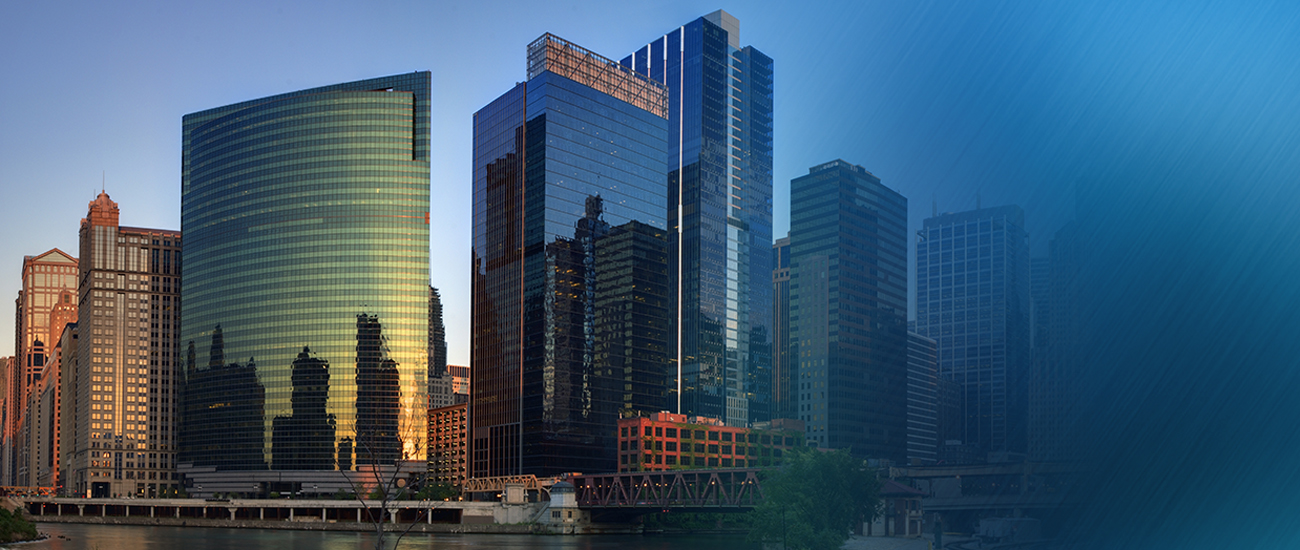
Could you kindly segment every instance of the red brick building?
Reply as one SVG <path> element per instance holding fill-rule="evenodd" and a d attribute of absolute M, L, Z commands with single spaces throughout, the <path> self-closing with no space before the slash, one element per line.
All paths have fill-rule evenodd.
<path fill-rule="evenodd" d="M 785 452 L 791 448 L 804 446 L 805 436 L 801 421 L 785 421 L 771 429 L 742 428 L 721 425 L 719 420 L 661 412 L 645 417 L 624 418 L 619 421 L 619 471 L 645 471 L 649 470 L 766 467 L 779 464 Z"/>

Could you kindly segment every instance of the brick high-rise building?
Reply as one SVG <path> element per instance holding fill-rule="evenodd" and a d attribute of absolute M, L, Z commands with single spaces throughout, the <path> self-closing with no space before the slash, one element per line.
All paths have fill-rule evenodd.
<path fill-rule="evenodd" d="M 181 235 L 179 231 L 120 226 L 118 205 L 103 191 L 91 203 L 80 230 L 80 277 L 77 355 L 74 370 L 62 374 L 73 377 L 69 388 L 75 388 L 74 403 L 73 434 L 62 434 L 72 447 L 65 478 L 73 494 L 88 496 L 122 496 L 155 497 L 177 489 L 175 467 L 180 355 L 179 339 L 181 275 Z"/>

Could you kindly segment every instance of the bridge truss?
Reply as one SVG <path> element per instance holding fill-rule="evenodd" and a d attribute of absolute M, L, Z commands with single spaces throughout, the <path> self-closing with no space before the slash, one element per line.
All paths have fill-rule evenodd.
<path fill-rule="evenodd" d="M 573 476 L 570 480 L 575 486 L 575 494 L 578 506 L 588 508 L 724 509 L 749 509 L 761 502 L 763 497 L 757 469 L 730 469 L 726 470 L 677 470 L 630 472 Z"/>

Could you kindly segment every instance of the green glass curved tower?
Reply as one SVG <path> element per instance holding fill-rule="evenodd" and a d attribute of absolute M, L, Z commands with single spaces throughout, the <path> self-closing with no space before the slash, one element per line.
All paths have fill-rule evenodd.
<path fill-rule="evenodd" d="M 362 465 L 424 460 L 429 284 L 429 72 L 418 72 L 293 92 L 190 114 L 183 118 L 182 230 L 187 232 L 183 254 L 182 366 L 185 382 L 178 466 L 185 475 L 209 474 L 208 492 L 283 491 L 299 477 L 282 475 L 251 486 L 249 471 L 347 471 Z M 314 480 L 305 486 L 323 492 L 328 489 Z"/>

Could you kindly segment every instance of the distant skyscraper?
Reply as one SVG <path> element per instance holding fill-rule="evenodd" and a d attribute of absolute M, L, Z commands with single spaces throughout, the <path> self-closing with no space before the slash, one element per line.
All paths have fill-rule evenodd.
<path fill-rule="evenodd" d="M 790 353 L 790 241 L 789 235 L 774 242 L 773 249 L 773 285 L 774 305 L 773 330 L 775 341 L 773 356 L 774 364 L 771 388 L 773 418 L 798 418 L 797 405 L 797 393 L 794 389 L 795 374 Z"/>
<path fill-rule="evenodd" d="M 88 214 L 80 225 L 80 278 L 77 358 L 74 367 L 63 371 L 76 395 L 63 395 L 74 402 L 73 433 L 62 436 L 73 448 L 66 478 L 72 494 L 84 496 L 122 496 L 155 497 L 178 487 L 175 471 L 180 354 L 179 340 L 182 236 L 177 230 L 145 229 L 119 226 L 119 206 L 102 192 L 88 206 Z"/>
<path fill-rule="evenodd" d="M 417 72 L 291 92 L 185 115 L 183 120 L 182 227 L 185 232 L 183 341 L 187 384 L 180 460 L 186 474 L 210 491 L 249 493 L 252 482 L 260 493 L 293 490 L 294 484 L 319 479 L 342 481 L 335 471 L 372 463 L 391 465 L 395 459 L 425 460 L 428 352 L 429 72 Z M 287 477 L 275 471 L 300 471 Z"/>
<path fill-rule="evenodd" d="M 670 31 L 622 60 L 621 64 L 668 87 L 668 179 L 667 212 L 673 316 L 677 319 L 670 354 L 675 361 L 680 401 L 672 400 L 669 407 L 677 413 L 723 419 L 731 426 L 769 419 L 773 339 L 771 278 L 773 118 L 773 60 L 751 46 L 740 47 L 739 21 L 724 11 L 717 11 Z"/>
<path fill-rule="evenodd" d="M 798 415 L 806 421 L 808 438 L 823 447 L 848 449 L 858 456 L 903 462 L 906 455 L 907 409 L 907 200 L 862 167 L 839 160 L 812 167 L 808 174 L 791 181 L 790 353 L 797 368 Z"/>
<path fill-rule="evenodd" d="M 1027 388 L 1030 360 L 1030 261 L 1023 211 L 1017 206 L 1004 206 L 951 214 L 944 214 L 924 220 L 917 247 L 917 301 L 916 332 L 939 342 L 940 376 L 961 383 L 964 420 L 961 433 L 950 436 L 982 453 L 995 453 L 995 458 L 1007 452 L 1026 452 Z"/>
<path fill-rule="evenodd" d="M 443 309 L 439 292 L 436 288 L 430 286 L 429 291 L 428 378 L 428 406 L 430 410 L 454 404 L 454 387 L 453 378 L 447 371 L 446 357 L 447 349 L 443 319 Z"/>
<path fill-rule="evenodd" d="M 1072 221 L 1056 232 L 1050 243 L 1050 256 L 1046 259 L 1035 259 L 1034 286 L 1035 311 L 1034 366 L 1030 389 L 1030 459 L 1041 461 L 1066 461 L 1078 459 L 1080 455 L 1079 442 L 1074 439 L 1080 380 L 1083 361 L 1079 335 L 1081 331 L 1079 297 L 1083 247 L 1077 227 Z"/>
<path fill-rule="evenodd" d="M 940 443 L 938 430 L 939 420 L 938 356 L 937 341 L 909 331 L 908 336 L 907 450 L 907 461 L 912 464 L 933 464 L 939 459 L 938 448 Z"/>
<path fill-rule="evenodd" d="M 472 380 L 469 418 L 473 477 L 526 473 L 543 475 L 571 471 L 613 471 L 615 466 L 615 427 L 619 412 L 658 412 L 666 405 L 669 315 L 665 230 L 667 94 L 662 86 L 577 45 L 547 34 L 528 47 L 528 79 L 474 114 L 474 190 Z"/>
<path fill-rule="evenodd" d="M 7 485 L 18 485 L 15 455 L 24 445 L 15 440 L 29 399 L 30 390 L 39 378 L 63 326 L 53 326 L 56 320 L 67 321 L 54 309 L 62 303 L 60 296 L 65 292 L 76 293 L 78 286 L 77 259 L 56 248 L 35 256 L 25 256 L 23 260 L 21 286 L 16 302 L 15 333 L 15 359 L 5 377 L 4 424 L 3 482 Z"/>

